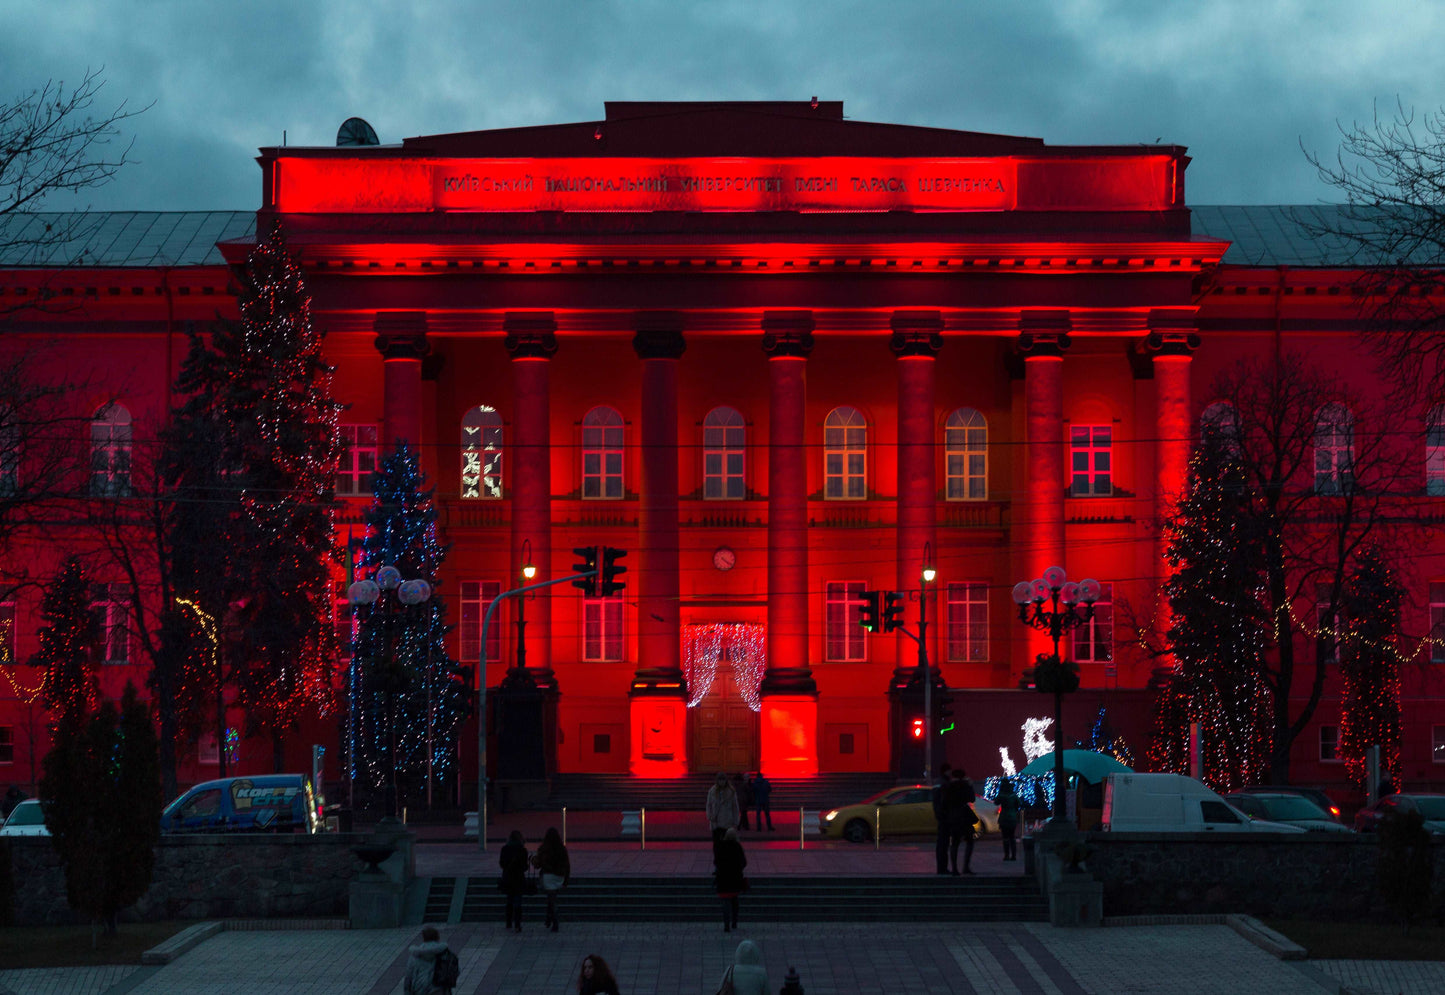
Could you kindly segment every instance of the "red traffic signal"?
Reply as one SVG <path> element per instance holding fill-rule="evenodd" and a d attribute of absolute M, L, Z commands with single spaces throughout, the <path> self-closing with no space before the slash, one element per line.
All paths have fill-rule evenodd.
<path fill-rule="evenodd" d="M 926 735 L 924 718 L 913 718 L 911 726 L 911 735 L 914 740 L 921 741 Z"/>

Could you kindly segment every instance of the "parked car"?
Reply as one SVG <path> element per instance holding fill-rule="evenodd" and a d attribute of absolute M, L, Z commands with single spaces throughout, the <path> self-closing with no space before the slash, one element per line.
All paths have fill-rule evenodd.
<path fill-rule="evenodd" d="M 309 776 L 301 773 L 228 778 L 198 784 L 167 805 L 162 814 L 161 829 L 163 833 L 207 832 L 240 832 L 255 831 L 316 833 L 320 827 L 316 803 Z"/>
<path fill-rule="evenodd" d="M 874 838 L 881 820 L 883 838 L 901 835 L 937 835 L 937 822 L 932 811 L 932 787 L 926 784 L 912 784 L 890 788 L 858 803 L 820 812 L 820 832 L 827 838 L 842 838 L 852 842 L 865 842 Z M 998 832 L 997 805 L 980 795 L 972 805 L 982 824 L 981 833 Z"/>
<path fill-rule="evenodd" d="M 1312 832 L 1353 833 L 1351 829 L 1331 818 L 1329 813 L 1303 795 L 1290 793 L 1234 792 L 1224 796 L 1225 800 L 1253 819 L 1296 826 Z"/>
<path fill-rule="evenodd" d="M 1371 806 L 1362 809 L 1356 814 L 1355 828 L 1361 832 L 1373 832 L 1378 830 L 1381 821 L 1389 814 L 1417 811 L 1423 816 L 1425 829 L 1434 834 L 1445 834 L 1445 794 L 1423 793 L 1398 793 L 1386 796 Z"/>
<path fill-rule="evenodd" d="M 1183 775 L 1168 773 L 1127 773 L 1106 776 L 1102 820 L 1103 830 L 1118 832 L 1260 832 L 1303 833 L 1304 829 L 1295 826 L 1250 818 L 1200 781 Z"/>
<path fill-rule="evenodd" d="M 1258 794 L 1291 794 L 1301 796 L 1309 800 L 1322 809 L 1336 822 L 1342 822 L 1342 813 L 1340 807 L 1324 790 L 1319 788 L 1290 785 L 1253 785 L 1239 788 L 1233 793 Z"/>
<path fill-rule="evenodd" d="M 45 823 L 44 816 L 40 801 L 36 799 L 28 799 L 18 803 L 0 829 L 0 836 L 50 836 L 49 831 Z"/>

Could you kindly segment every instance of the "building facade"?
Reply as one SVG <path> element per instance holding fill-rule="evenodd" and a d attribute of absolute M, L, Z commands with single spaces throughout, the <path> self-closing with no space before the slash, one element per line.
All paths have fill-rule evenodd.
<path fill-rule="evenodd" d="M 1066 637 L 1085 689 L 1066 717 L 1065 736 L 1082 739 L 1101 704 L 1141 757 L 1148 743 L 1149 680 L 1162 661 L 1142 648 L 1135 629 L 1159 620 L 1164 541 L 1159 525 L 1185 484 L 1190 449 L 1216 377 L 1241 359 L 1283 348 L 1306 353 L 1368 396 L 1382 396 L 1349 292 L 1351 270 L 1292 229 L 1286 208 L 1188 208 L 1183 147 L 1056 147 L 1031 139 L 847 121 L 840 103 L 608 104 L 603 121 L 409 139 L 399 145 L 262 149 L 262 205 L 252 214 L 110 216 L 83 255 L 10 260 L 0 273 L 1 302 L 71 305 L 9 312 L 12 339 L 45 344 L 47 363 L 90 370 L 114 400 L 94 415 L 93 444 L 109 453 L 153 433 L 165 417 L 187 326 L 235 309 L 228 278 L 261 231 L 278 222 L 301 263 L 337 382 L 347 454 L 336 484 L 349 509 L 338 529 L 359 529 L 372 466 L 398 439 L 420 448 L 450 550 L 442 582 L 459 660 L 486 658 L 489 687 L 517 663 L 516 601 L 504 602 L 483 639 L 484 608 L 534 564 L 540 581 L 569 575 L 581 546 L 626 550 L 621 595 L 597 598 L 566 584 L 535 592 L 526 604 L 526 683 L 544 697 L 543 770 L 665 777 L 693 771 L 761 769 L 773 776 L 918 769 L 909 730 L 921 707 L 919 610 L 928 621 L 921 645 L 957 728 L 936 739 L 936 755 L 991 774 L 1026 716 L 1050 711 L 1025 674 L 1049 640 L 1020 624 L 1010 590 L 1055 564 L 1102 585 L 1094 619 Z M 1405 622 L 1420 646 L 1402 675 L 1405 781 L 1445 783 L 1445 650 L 1427 638 L 1445 612 L 1445 544 L 1435 537 L 1445 480 L 1424 405 L 1401 415 L 1398 450 L 1420 478 L 1403 528 L 1412 601 Z M 1338 785 L 1339 677 L 1328 675 L 1324 700 L 1291 758 L 1296 781 Z M 38 742 L 29 673 L 12 665 L 0 690 L 0 731 L 9 726 L 11 779 L 24 784 Z M 908 633 L 869 634 L 856 622 L 866 591 L 901 591 Z M 8 606 L 12 661 L 33 653 L 38 597 L 23 587 Z M 144 673 L 116 608 L 107 692 Z M 475 725 L 461 747 L 464 777 L 476 772 Z M 333 721 L 297 739 L 335 743 Z M 240 762 L 266 765 L 270 751 L 242 748 Z M 336 624 L 349 624 L 339 576 Z M 204 746 L 186 772 L 206 774 Z"/>

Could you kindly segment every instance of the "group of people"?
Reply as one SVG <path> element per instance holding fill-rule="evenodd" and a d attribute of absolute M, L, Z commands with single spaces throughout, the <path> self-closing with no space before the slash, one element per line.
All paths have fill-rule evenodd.
<path fill-rule="evenodd" d="M 738 776 L 736 785 L 724 772 L 718 772 L 714 786 L 709 791 L 707 802 L 707 814 L 714 841 L 728 828 L 749 829 L 751 811 L 752 815 L 751 826 L 758 831 L 762 831 L 765 819 L 768 831 L 773 831 L 770 803 L 772 784 L 760 771 Z"/>
<path fill-rule="evenodd" d="M 749 886 L 745 871 L 747 859 L 740 842 L 739 832 L 740 804 L 738 793 L 725 773 L 719 771 L 707 796 L 706 811 L 713 842 L 715 890 L 721 902 L 724 932 L 731 932 L 737 925 L 739 897 Z M 762 819 L 762 809 L 758 809 L 758 820 Z"/>
<path fill-rule="evenodd" d="M 932 806 L 937 825 L 936 848 L 936 874 L 973 874 L 970 866 L 977 834 L 975 828 L 980 822 L 973 805 L 977 800 L 975 789 L 963 768 L 951 768 L 946 762 L 940 769 L 940 779 L 932 794 Z M 1009 778 L 1003 778 L 996 801 L 998 808 L 998 823 L 1003 845 L 1004 861 L 1017 860 L 1016 840 L 1021 802 Z M 959 866 L 959 847 L 963 848 L 963 866 Z"/>
<path fill-rule="evenodd" d="M 570 882 L 571 870 L 568 852 L 556 827 L 548 829 L 535 853 L 528 853 L 523 835 L 519 830 L 513 830 L 499 854 L 500 877 L 499 886 L 506 896 L 505 910 L 507 930 L 521 933 L 523 898 L 529 891 L 528 868 L 538 870 L 536 886 L 546 899 L 546 912 L 544 927 L 553 932 L 559 932 L 557 899 L 562 889 Z"/>

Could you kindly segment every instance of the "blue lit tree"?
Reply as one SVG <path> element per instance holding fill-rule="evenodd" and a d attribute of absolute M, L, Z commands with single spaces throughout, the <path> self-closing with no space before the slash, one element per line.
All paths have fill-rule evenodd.
<path fill-rule="evenodd" d="M 352 663 L 348 684 L 351 722 L 349 739 L 353 775 L 362 786 L 384 792 L 394 789 L 402 797 L 419 793 L 430 775 L 443 781 L 454 774 L 457 738 L 471 702 L 457 662 L 448 656 L 443 640 L 448 628 L 444 602 L 434 591 L 447 548 L 438 541 L 433 491 L 426 488 L 415 450 L 403 445 L 382 460 L 372 482 L 373 504 L 366 514 L 367 529 L 358 561 L 358 577 L 383 583 L 375 602 L 356 605 Z M 386 591 L 381 568 L 394 567 L 408 584 Z M 425 581 L 432 595 L 412 605 L 404 602 L 424 592 L 413 581 Z"/>

